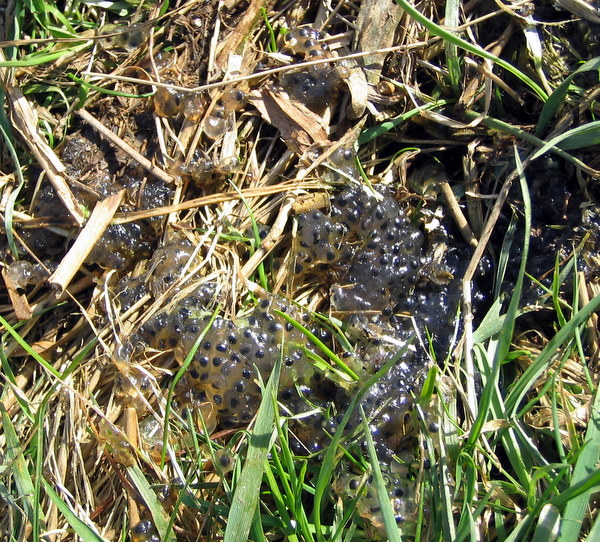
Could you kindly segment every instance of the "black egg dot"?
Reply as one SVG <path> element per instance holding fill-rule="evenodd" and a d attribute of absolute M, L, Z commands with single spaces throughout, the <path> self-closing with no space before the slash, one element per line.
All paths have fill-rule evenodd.
<path fill-rule="evenodd" d="M 264 350 L 260 349 L 255 352 L 255 356 L 257 359 L 261 359 L 264 358 L 265 354 Z"/>
<path fill-rule="evenodd" d="M 349 487 L 351 490 L 355 490 L 358 488 L 359 484 L 359 483 L 357 479 L 354 478 L 350 480 Z"/>
<path fill-rule="evenodd" d="M 230 344 L 236 344 L 237 342 L 237 336 L 233 334 L 232 334 L 228 336 L 228 339 L 227 339 Z"/>
<path fill-rule="evenodd" d="M 199 362 L 200 366 L 205 367 L 208 365 L 210 360 L 209 359 L 207 356 L 202 356 L 198 359 L 198 364 Z"/>
<path fill-rule="evenodd" d="M 209 341 L 205 341 L 203 344 L 203 348 L 206 350 L 210 350 L 212 347 L 212 343 Z"/>
<path fill-rule="evenodd" d="M 240 402 L 237 398 L 233 398 L 230 400 L 230 404 L 231 408 L 237 408 L 237 405 L 238 407 Z"/>
<path fill-rule="evenodd" d="M 251 372 L 249 369 L 245 368 L 244 370 L 243 368 L 242 374 L 243 378 L 249 379 L 251 376 Z"/>
<path fill-rule="evenodd" d="M 269 307 L 270 303 L 271 302 L 267 299 L 265 299 L 260 302 L 260 307 L 263 309 L 265 309 Z"/>
<path fill-rule="evenodd" d="M 244 391 L 246 387 L 246 383 L 243 381 L 239 381 L 234 387 L 235 391 L 239 393 L 243 392 Z"/>
<path fill-rule="evenodd" d="M 284 389 L 280 394 L 280 398 L 284 401 L 288 401 L 292 398 L 293 394 L 291 390 L 289 389 Z"/>
<path fill-rule="evenodd" d="M 222 396 L 218 394 L 214 394 L 216 395 L 213 395 L 213 402 L 218 406 L 222 404 Z"/>
<path fill-rule="evenodd" d="M 189 372 L 190 376 L 194 379 L 198 379 L 199 377 L 199 373 L 197 369 L 193 368 L 189 370 Z"/>
<path fill-rule="evenodd" d="M 403 488 L 399 487 L 397 487 L 394 491 L 394 496 L 399 498 L 404 496 L 405 492 Z"/>
<path fill-rule="evenodd" d="M 285 327 L 286 331 L 291 332 L 294 328 L 294 327 L 290 322 L 286 322 Z"/>
<path fill-rule="evenodd" d="M 224 352 L 227 351 L 228 346 L 224 343 L 220 343 L 216 345 L 216 350 L 220 352 Z"/>
<path fill-rule="evenodd" d="M 209 374 L 207 373 L 202 373 L 200 377 L 201 382 L 202 381 L 204 381 L 208 380 L 209 376 Z"/>
<path fill-rule="evenodd" d="M 213 365 L 216 367 L 220 366 L 225 360 L 224 358 L 220 357 L 214 357 L 213 360 Z"/>
<path fill-rule="evenodd" d="M 219 462 L 222 467 L 228 467 L 231 463 L 231 459 L 228 455 L 224 454 L 219 458 Z"/>
<path fill-rule="evenodd" d="M 247 356 L 248 355 L 250 351 L 250 347 L 247 345 L 245 345 L 240 348 L 240 352 L 243 356 Z"/>

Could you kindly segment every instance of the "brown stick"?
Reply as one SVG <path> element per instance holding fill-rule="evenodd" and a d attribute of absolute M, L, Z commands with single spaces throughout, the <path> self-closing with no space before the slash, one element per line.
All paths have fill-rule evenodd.
<path fill-rule="evenodd" d="M 103 136 L 121 149 L 129 156 L 143 167 L 150 173 L 166 183 L 171 184 L 175 183 L 175 179 L 159 167 L 155 165 L 149 160 L 142 155 L 122 139 L 107 128 L 98 120 L 85 110 L 81 109 L 76 112 L 81 118 L 95 129 Z"/>

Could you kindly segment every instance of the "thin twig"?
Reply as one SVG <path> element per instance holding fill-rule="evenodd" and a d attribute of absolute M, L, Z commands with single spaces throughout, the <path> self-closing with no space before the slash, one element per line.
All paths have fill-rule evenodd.
<path fill-rule="evenodd" d="M 175 178 L 170 175 L 142 155 L 117 135 L 107 128 L 99 121 L 85 110 L 81 109 L 76 112 L 83 120 L 89 124 L 107 139 L 116 145 L 129 156 L 143 167 L 150 173 L 166 183 L 171 184 L 175 184 Z"/>

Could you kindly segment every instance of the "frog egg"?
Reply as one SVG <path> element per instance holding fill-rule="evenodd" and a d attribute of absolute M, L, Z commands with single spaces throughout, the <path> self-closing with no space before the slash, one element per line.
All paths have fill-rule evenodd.
<path fill-rule="evenodd" d="M 325 50 L 329 48 L 324 44 L 320 45 L 317 43 L 324 38 L 322 33 L 311 27 L 303 27 L 289 30 L 284 37 L 284 48 L 291 51 L 293 55 L 300 54 L 309 55 L 311 51 L 318 50 Z"/>
<path fill-rule="evenodd" d="M 219 101 L 225 113 L 226 114 L 242 109 L 245 105 L 247 100 L 247 96 L 242 90 L 238 89 L 232 89 L 224 92 Z"/>
<path fill-rule="evenodd" d="M 160 538 L 153 523 L 147 519 L 143 519 L 134 526 L 131 530 L 131 538 L 132 542 L 160 542 Z"/>
<path fill-rule="evenodd" d="M 215 140 L 223 136 L 230 128 L 230 123 L 226 117 L 223 109 L 215 111 L 214 109 L 210 116 L 206 116 L 204 127 L 204 134 L 211 139 Z"/>
<path fill-rule="evenodd" d="M 365 479 L 361 476 L 349 473 L 345 473 L 340 475 L 334 480 L 333 489 L 337 495 L 349 498 L 354 499 L 358 496 L 359 492 L 364 486 Z"/>
<path fill-rule="evenodd" d="M 139 221 L 123 224 L 110 224 L 85 261 L 89 263 L 94 263 L 106 269 L 123 270 L 133 265 L 134 262 L 150 255 L 155 245 L 154 232 L 149 224 L 143 221 Z"/>
<path fill-rule="evenodd" d="M 190 242 L 186 239 L 177 239 L 157 249 L 154 253 L 149 263 L 149 275 L 148 282 L 150 290 L 155 297 L 159 296 L 171 287 L 175 281 L 180 275 L 184 267 L 190 263 L 190 259 L 193 253 L 193 248 Z"/>
<path fill-rule="evenodd" d="M 279 79 L 284 90 L 289 94 L 291 98 L 300 102 L 316 113 L 320 113 L 333 102 L 337 95 L 339 90 L 339 81 L 330 68 L 326 70 L 315 71 L 303 70 L 295 70 L 284 72 Z"/>
<path fill-rule="evenodd" d="M 115 394 L 127 407 L 133 407 L 140 415 L 146 411 L 146 405 L 145 394 L 151 389 L 151 381 L 149 375 L 143 371 L 138 367 L 131 365 L 126 365 L 123 371 L 117 373 L 114 380 Z"/>
<path fill-rule="evenodd" d="M 205 97 L 202 93 L 193 93 L 188 96 L 183 107 L 183 115 L 188 121 L 195 122 L 199 122 L 206 111 L 207 105 L 207 101 Z"/>
<path fill-rule="evenodd" d="M 153 97 L 154 108 L 157 115 L 161 117 L 171 118 L 175 117 L 181 113 L 186 103 L 186 96 L 183 92 L 167 87 L 158 87 Z"/>
<path fill-rule="evenodd" d="M 231 451 L 227 448 L 223 448 L 214 452 L 214 465 L 219 474 L 224 475 L 233 470 L 235 464 L 235 460 L 234 456 Z"/>
<path fill-rule="evenodd" d="M 355 155 L 352 149 L 344 147 L 340 147 L 330 156 L 329 161 L 334 168 L 339 171 L 345 176 L 354 179 L 358 177 L 358 171 L 356 167 L 354 159 Z M 338 196 L 333 202 L 342 203 L 344 207 L 347 200 L 347 197 L 343 193 Z"/>
<path fill-rule="evenodd" d="M 148 416 L 138 423 L 138 428 L 141 444 L 148 454 L 156 461 L 160 461 L 162 455 L 164 427 L 152 416 Z"/>
<path fill-rule="evenodd" d="M 99 423 L 98 434 L 99 441 L 105 444 L 109 452 L 115 461 L 125 466 L 131 466 L 135 464 L 135 452 L 133 448 L 122 431 L 107 420 L 103 418 Z"/>
<path fill-rule="evenodd" d="M 132 307 L 143 297 L 148 293 L 145 282 L 145 276 L 131 277 L 133 276 L 126 276 L 119 281 L 115 289 L 117 293 L 116 299 L 120 307 L 121 314 L 127 311 Z"/>

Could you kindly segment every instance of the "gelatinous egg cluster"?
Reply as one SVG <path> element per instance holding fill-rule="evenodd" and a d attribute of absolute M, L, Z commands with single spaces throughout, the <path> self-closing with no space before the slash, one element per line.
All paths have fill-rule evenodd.
<path fill-rule="evenodd" d="M 348 472 L 340 472 L 333 481 L 332 488 L 334 494 L 349 502 L 355 502 L 360 516 L 368 520 L 375 528 L 383 530 L 384 527 L 380 500 L 373 484 L 373 476 L 365 473 L 361 475 Z M 397 473 L 388 472 L 388 467 L 384 466 L 383 478 L 388 492 L 387 496 L 394 512 L 396 523 L 401 526 L 408 520 L 414 520 L 418 509 L 414 493 L 414 483 Z"/>
<path fill-rule="evenodd" d="M 302 103 L 315 112 L 320 112 L 328 106 L 335 98 L 343 83 L 345 74 L 344 68 L 326 63 L 285 71 L 280 77 L 280 83 L 292 98 Z M 321 32 L 309 27 L 291 29 L 284 37 L 284 51 L 288 51 L 297 56 L 302 55 L 305 60 L 316 60 L 322 58 L 333 58 L 329 48 L 323 40 L 324 37 Z"/>
<path fill-rule="evenodd" d="M 261 398 L 260 378 L 266 382 L 278 357 L 282 355 L 282 368 L 279 384 L 286 389 L 310 377 L 313 371 L 307 360 L 305 351 L 312 349 L 309 340 L 289 322 L 284 319 L 277 311 L 303 319 L 290 305 L 275 297 L 262 298 L 250 315 L 233 320 L 218 317 L 210 324 L 211 317 L 203 307 L 206 303 L 197 303 L 198 299 L 186 297 L 175 309 L 158 315 L 147 322 L 132 340 L 155 348 L 172 349 L 176 358 L 181 362 L 194 347 L 201 334 L 203 335 L 179 389 L 193 405 L 209 402 L 213 405 L 215 416 L 222 427 L 247 424 L 255 414 Z M 193 390 L 191 396 L 186 390 Z"/>
<path fill-rule="evenodd" d="M 132 542 L 160 542 L 160 538 L 152 521 L 147 519 L 144 519 L 137 523 L 131 530 L 131 538 Z"/>
<path fill-rule="evenodd" d="M 143 174 L 137 166 L 127 165 L 122 173 L 118 172 L 121 166 L 116 159 L 109 159 L 110 153 L 84 134 L 78 133 L 68 138 L 63 145 L 60 156 L 66 168 L 66 174 L 79 182 L 70 188 L 80 205 L 88 209 L 93 207 L 97 201 L 125 189 L 126 195 L 119 211 L 126 212 L 148 209 L 167 204 L 172 196 L 173 189 L 157 178 Z M 120 224 L 113 224 L 108 227 L 87 258 L 87 262 L 109 269 L 124 270 L 140 259 L 151 255 L 157 243 L 157 230 L 160 220 L 151 218 Z M 34 217 L 51 221 L 64 215 L 64 207 L 51 184 L 44 184 L 36 196 L 32 211 Z M 50 257 L 54 247 L 64 249 L 67 238 L 48 229 L 23 230 L 23 238 L 37 254 Z"/>
<path fill-rule="evenodd" d="M 390 335 L 404 341 L 415 333 L 412 318 L 423 332 L 425 325 L 435 337 L 445 337 L 454 320 L 454 311 L 459 300 L 454 276 L 461 276 L 468 255 L 460 242 L 448 242 L 449 234 L 440 226 L 435 239 L 429 238 L 412 222 L 392 194 L 370 192 L 359 186 L 349 186 L 332 199 L 329 217 L 317 210 L 298 217 L 298 238 L 299 246 L 295 269 L 297 273 L 325 272 L 330 285 L 331 309 L 346 322 L 350 334 L 360 338 L 369 334 L 369 328 L 377 331 L 376 335 Z"/>
<path fill-rule="evenodd" d="M 207 101 L 203 94 L 184 91 L 178 88 L 173 81 L 169 81 L 166 86 L 158 87 L 153 97 L 153 103 L 156 114 L 161 117 L 174 118 L 181 114 L 189 121 L 197 122 L 201 120 L 208 106 Z M 245 93 L 240 89 L 231 89 L 225 91 L 210 110 L 204 121 L 204 132 L 210 139 L 216 139 L 223 135 L 231 126 L 231 113 L 244 107 L 247 98 Z"/>

